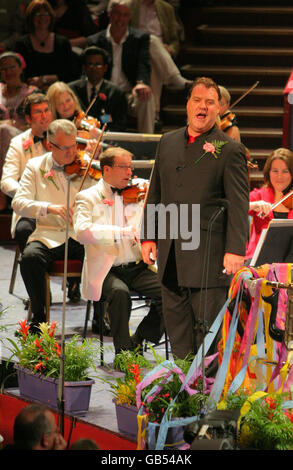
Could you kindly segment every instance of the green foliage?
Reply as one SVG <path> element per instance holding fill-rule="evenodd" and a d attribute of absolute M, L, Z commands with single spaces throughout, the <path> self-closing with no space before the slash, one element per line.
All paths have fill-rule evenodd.
<path fill-rule="evenodd" d="M 266 395 L 264 398 L 260 398 L 252 402 L 249 410 L 242 419 L 241 428 L 241 433 L 240 444 L 247 445 L 256 449 L 269 450 L 288 450 L 293 448 L 293 416 L 291 411 L 283 409 L 282 402 L 286 396 L 283 394 Z"/>
<path fill-rule="evenodd" d="M 50 325 L 46 323 L 40 324 L 40 335 L 30 333 L 26 320 L 23 322 L 19 322 L 20 326 L 17 339 L 15 340 L 8 338 L 11 346 L 10 350 L 13 355 L 8 359 L 11 360 L 15 355 L 19 361 L 19 365 L 30 370 L 35 373 L 40 373 L 46 377 L 58 378 L 60 374 L 60 361 L 62 349 L 55 336 L 56 321 Z M 88 376 L 90 367 L 95 370 L 95 359 L 97 352 L 97 348 L 92 339 L 88 339 L 82 340 L 77 334 L 64 344 L 64 354 L 65 358 L 64 365 L 64 381 L 84 381 Z"/>

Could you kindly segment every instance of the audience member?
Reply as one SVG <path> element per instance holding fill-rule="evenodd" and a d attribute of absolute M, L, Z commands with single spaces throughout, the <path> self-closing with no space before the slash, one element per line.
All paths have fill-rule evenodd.
<path fill-rule="evenodd" d="M 77 150 L 76 141 L 76 126 L 69 120 L 60 119 L 50 123 L 47 132 L 48 147 L 50 151 L 41 156 L 29 160 L 20 180 L 18 189 L 12 202 L 12 207 L 18 215 L 36 219 L 36 229 L 30 236 L 21 258 L 20 265 L 21 274 L 30 299 L 32 315 L 31 331 L 39 333 L 38 324 L 46 320 L 45 311 L 46 289 L 45 274 L 55 260 L 64 260 L 65 239 L 67 216 L 69 217 L 68 242 L 68 258 L 77 259 L 83 262 L 84 254 L 84 248 L 76 240 L 72 225 L 72 217 L 75 194 L 80 190 L 81 177 L 71 180 L 69 208 L 67 208 L 67 194 L 68 184 L 63 165 L 71 164 L 75 159 Z M 80 301 L 79 277 L 73 278 L 68 288 L 68 297 L 75 302 Z M 89 186 L 95 181 L 87 177 L 85 181 L 85 187 Z"/>
<path fill-rule="evenodd" d="M 80 80 L 69 83 L 69 85 L 77 96 L 84 111 L 87 110 L 94 97 L 97 97 L 89 112 L 92 116 L 98 119 L 101 124 L 107 123 L 107 130 L 112 131 L 121 132 L 126 130 L 127 118 L 127 100 L 124 92 L 119 88 L 107 80 L 103 79 L 108 67 L 108 55 L 106 51 L 95 46 L 91 46 L 84 51 L 82 55 L 82 60 L 84 75 Z"/>
<path fill-rule="evenodd" d="M 47 0 L 32 0 L 28 5 L 25 12 L 25 17 L 27 34 L 16 40 L 14 50 L 22 55 L 27 65 L 25 72 L 25 78 L 28 83 L 36 86 L 41 90 L 46 91 L 50 84 L 57 80 L 61 80 L 67 82 L 77 77 L 78 72 L 75 58 L 72 52 L 69 40 L 64 36 L 54 33 L 54 12 Z"/>
<path fill-rule="evenodd" d="M 105 78 L 109 80 L 125 92 L 127 96 L 129 113 L 137 116 L 137 128 L 139 132 L 146 133 L 154 133 L 155 108 L 155 104 L 150 85 L 150 67 L 149 44 L 149 35 L 133 28 L 129 28 L 130 12 L 130 4 L 129 0 L 110 0 L 108 7 L 108 11 L 110 24 L 108 25 L 107 29 L 83 39 L 80 43 L 81 47 L 92 46 L 96 46 L 106 50 L 109 55 L 109 65 L 105 74 Z"/>
<path fill-rule="evenodd" d="M 20 36 L 24 33 L 24 17 L 22 8 L 19 0 L 0 0 L 0 9 L 1 13 L 0 18 L 0 52 L 3 52 L 5 50 L 9 50 L 13 47 L 15 39 Z"/>
<path fill-rule="evenodd" d="M 252 258 L 261 234 L 262 230 L 268 227 L 269 223 L 272 219 L 293 219 L 293 208 L 289 209 L 284 203 L 277 204 L 284 196 L 287 193 L 293 189 L 293 153 L 289 149 L 279 148 L 272 152 L 266 161 L 263 172 L 264 176 L 264 186 L 260 188 L 254 188 L 250 193 L 249 197 L 250 201 L 249 208 L 249 214 L 252 218 L 250 229 L 250 235 L 245 257 L 247 264 Z M 291 258 L 288 262 L 292 262 Z"/>
<path fill-rule="evenodd" d="M 93 439 L 92 439 L 83 438 L 76 441 L 71 445 L 70 450 L 100 450 L 99 446 L 96 443 Z"/>
<path fill-rule="evenodd" d="M 67 445 L 67 444 L 62 435 L 58 430 L 55 417 L 51 410 L 47 406 L 40 404 L 32 404 L 23 408 L 18 414 L 15 419 L 14 426 L 14 444 L 9 450 L 65 450 Z"/>
<path fill-rule="evenodd" d="M 23 114 L 21 106 L 25 97 L 37 90 L 35 86 L 30 86 L 23 82 L 22 75 L 25 64 L 21 56 L 13 52 L 8 51 L 0 54 L 0 75 L 1 79 L 0 88 L 0 169 L 0 179 L 2 174 L 2 169 L 11 138 L 17 135 L 23 130 L 27 128 L 27 124 L 23 118 Z M 7 208 L 7 197 L 0 191 L 0 210 Z"/>
<path fill-rule="evenodd" d="M 86 254 L 82 278 L 82 294 L 85 299 L 97 301 L 102 297 L 107 301 L 110 320 L 110 325 L 116 355 L 123 350 L 134 350 L 145 340 L 157 343 L 160 339 L 164 330 L 161 313 L 162 308 L 161 297 L 161 289 L 157 279 L 157 274 L 142 261 L 140 247 L 137 237 L 141 220 L 143 201 L 134 202 L 124 205 L 121 190 L 126 188 L 132 176 L 132 153 L 120 147 L 109 147 L 100 155 L 100 164 L 103 176 L 95 186 L 79 193 L 75 200 L 74 227 L 77 238 L 85 247 Z M 147 316 L 141 321 L 132 337 L 129 332 L 129 321 L 131 313 L 131 289 L 150 298 L 153 302 Z"/>
<path fill-rule="evenodd" d="M 164 84 L 175 89 L 184 89 L 192 82 L 182 77 L 178 68 L 172 58 L 176 57 L 179 51 L 179 40 L 175 15 L 173 7 L 164 1 L 160 0 L 132 0 L 130 4 L 132 9 L 131 24 L 150 35 L 151 76 L 150 85 L 155 98 L 156 108 L 156 130 L 161 131 L 160 112 L 160 107 L 162 88 Z"/>
<path fill-rule="evenodd" d="M 41 155 L 47 152 L 45 138 L 45 134 L 52 119 L 48 101 L 45 95 L 38 93 L 34 93 L 25 98 L 23 107 L 25 118 L 30 128 L 13 138 L 10 143 L 5 159 L 1 181 L 1 191 L 13 199 L 19 186 L 20 179 L 28 161 L 33 158 Z M 22 253 L 29 236 L 35 229 L 35 220 L 30 217 L 21 217 L 14 212 L 12 217 L 11 234 L 16 241 Z"/>
<path fill-rule="evenodd" d="M 131 19 L 130 23 L 133 27 L 144 31 L 151 35 L 157 36 L 162 42 L 166 49 L 173 58 L 176 58 L 179 52 L 179 46 L 180 48 L 178 33 L 178 27 L 173 6 L 162 0 L 132 0 L 131 7 Z"/>
<path fill-rule="evenodd" d="M 48 0 L 52 7 L 55 13 L 55 20 L 54 31 L 58 34 L 66 36 L 69 40 L 73 48 L 75 45 L 75 39 L 78 39 L 87 35 L 93 34 L 98 31 L 97 27 L 93 20 L 88 7 L 83 0 Z"/>

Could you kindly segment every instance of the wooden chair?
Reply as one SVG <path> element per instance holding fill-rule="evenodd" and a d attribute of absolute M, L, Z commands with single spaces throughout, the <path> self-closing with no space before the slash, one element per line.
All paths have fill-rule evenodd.
<path fill-rule="evenodd" d="M 64 273 L 64 260 L 56 260 L 53 264 L 49 272 L 47 272 L 45 276 L 46 284 L 46 302 L 45 306 L 46 310 L 46 322 L 50 323 L 50 308 L 51 300 L 50 287 L 50 283 L 51 277 L 63 277 Z M 67 268 L 67 277 L 77 277 L 81 276 L 82 268 L 82 263 L 80 260 L 70 259 L 69 258 Z M 31 318 L 31 309 L 29 308 L 28 316 L 28 320 L 32 319 Z"/>

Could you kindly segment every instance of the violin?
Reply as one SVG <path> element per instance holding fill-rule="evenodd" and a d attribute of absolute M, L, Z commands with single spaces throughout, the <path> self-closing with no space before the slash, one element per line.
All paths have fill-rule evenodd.
<path fill-rule="evenodd" d="M 89 162 L 89 158 L 84 157 L 88 156 L 83 150 L 79 150 L 74 161 L 72 163 L 65 165 L 64 170 L 66 174 L 70 175 L 83 176 L 87 169 Z M 102 177 L 102 173 L 95 161 L 91 163 L 88 170 L 88 174 L 92 179 L 98 180 Z"/>
<path fill-rule="evenodd" d="M 229 111 L 223 115 L 220 119 L 220 129 L 224 132 L 226 131 L 234 125 L 236 125 L 236 115 L 230 111 Z"/>
<path fill-rule="evenodd" d="M 272 205 L 272 212 L 278 205 L 282 204 L 287 208 L 290 210 L 293 209 L 293 190 L 291 190 L 279 201 Z"/>
<path fill-rule="evenodd" d="M 128 186 L 122 190 L 121 194 L 123 198 L 123 202 L 125 205 L 133 203 L 137 203 L 145 199 L 148 190 L 147 183 L 145 182 L 142 187 L 140 183 L 134 184 L 132 184 Z"/>
<path fill-rule="evenodd" d="M 87 116 L 84 112 L 78 112 L 76 116 L 74 118 L 74 123 L 78 131 L 84 131 L 88 132 L 93 128 L 100 128 L 101 125 L 98 119 L 91 117 Z M 80 132 L 80 137 L 85 137 L 86 139 L 86 134 L 81 136 L 82 132 Z"/>

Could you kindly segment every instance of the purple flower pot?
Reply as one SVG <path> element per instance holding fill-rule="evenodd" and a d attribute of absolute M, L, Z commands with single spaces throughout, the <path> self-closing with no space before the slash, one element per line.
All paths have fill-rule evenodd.
<path fill-rule="evenodd" d="M 137 417 L 138 410 L 136 406 L 125 404 L 118 404 L 114 398 L 113 402 L 115 405 L 118 430 L 122 433 L 127 435 L 132 438 L 136 439 L 138 430 Z"/>
<path fill-rule="evenodd" d="M 41 402 L 54 409 L 58 409 L 58 379 L 54 379 L 50 377 L 46 378 L 40 374 L 35 374 L 31 371 L 15 364 L 15 368 L 17 369 L 18 377 L 19 390 L 22 397 Z M 64 382 L 64 409 L 66 413 L 73 414 L 83 414 L 88 411 L 92 386 L 95 380 L 84 380 L 86 381 L 74 382 Z"/>

